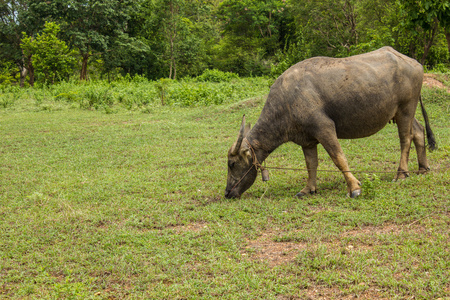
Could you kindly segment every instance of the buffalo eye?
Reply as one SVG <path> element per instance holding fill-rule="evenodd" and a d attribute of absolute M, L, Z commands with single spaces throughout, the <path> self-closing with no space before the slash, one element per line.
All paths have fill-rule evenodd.
<path fill-rule="evenodd" d="M 231 160 L 228 164 L 228 165 L 230 169 L 233 168 L 233 167 L 235 163 L 236 162 L 231 162 Z"/>

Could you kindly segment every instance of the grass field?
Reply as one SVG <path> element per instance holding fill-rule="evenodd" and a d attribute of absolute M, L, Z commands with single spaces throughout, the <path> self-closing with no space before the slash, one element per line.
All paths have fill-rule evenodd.
<path fill-rule="evenodd" d="M 351 299 L 356 296 L 365 299 L 450 299 L 450 93 L 437 89 L 423 89 L 424 101 L 440 148 L 428 155 L 433 171 L 426 175 L 413 174 L 404 181 L 392 182 L 395 173 L 377 173 L 387 171 L 396 171 L 400 154 L 396 126 L 391 124 L 374 136 L 360 140 L 341 140 L 351 168 L 362 182 L 363 195 L 355 199 L 347 198 L 343 176 L 336 172 L 319 172 L 318 195 L 300 199 L 293 197 L 306 183 L 306 172 L 270 169 L 271 180 L 265 184 L 258 178 L 254 186 L 240 199 L 227 200 L 223 196 L 226 180 L 226 154 L 237 135 L 243 113 L 254 124 L 266 99 L 262 96 L 220 105 L 190 107 L 154 106 L 144 110 L 117 110 L 110 115 L 101 110 L 81 109 L 65 102 L 28 104 L 19 100 L 0 109 L 0 298 L 28 299 Z M 303 154 L 298 146 L 285 143 L 266 160 L 267 167 L 305 168 Z M 323 149 L 319 146 L 320 170 L 336 169 Z M 411 150 L 410 169 L 417 170 L 415 149 Z M 34 109 L 44 105 L 53 105 L 58 109 Z"/>

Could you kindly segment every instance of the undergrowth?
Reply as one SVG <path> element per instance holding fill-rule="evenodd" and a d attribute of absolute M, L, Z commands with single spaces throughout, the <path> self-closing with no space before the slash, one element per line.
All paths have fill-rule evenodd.
<path fill-rule="evenodd" d="M 141 110 L 146 111 L 149 107 L 162 106 L 200 106 L 217 105 L 235 102 L 239 100 L 267 94 L 269 89 L 268 79 L 262 78 L 240 78 L 234 74 L 211 70 L 196 78 L 188 78 L 180 80 L 173 80 L 163 79 L 155 81 L 150 81 L 139 76 L 135 78 L 127 77 L 113 82 L 103 81 L 90 81 L 82 83 L 77 81 L 63 82 L 48 86 L 44 85 L 33 88 L 19 88 L 15 86 L 1 86 L 0 108 L 15 110 L 60 110 L 64 106 L 92 110 L 101 110 L 107 113 L 116 112 L 122 109 L 131 110 Z"/>

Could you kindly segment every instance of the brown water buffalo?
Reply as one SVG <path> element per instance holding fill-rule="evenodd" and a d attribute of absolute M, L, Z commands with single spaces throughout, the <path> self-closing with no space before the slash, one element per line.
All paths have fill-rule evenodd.
<path fill-rule="evenodd" d="M 337 139 L 351 139 L 367 137 L 379 131 L 391 120 L 397 123 L 401 149 L 400 162 L 395 179 L 408 177 L 408 160 L 411 142 L 415 144 L 420 172 L 424 173 L 429 169 L 426 154 L 424 127 L 414 118 L 419 99 L 426 124 L 426 132 L 430 149 L 434 149 L 436 145 L 421 98 L 421 89 L 423 78 L 423 67 L 417 61 L 402 54 L 387 46 L 369 53 L 343 58 L 315 57 L 298 63 L 287 70 L 273 84 L 259 119 L 253 128 L 246 124 L 244 116 L 237 141 L 233 144 L 228 153 L 228 175 L 225 196 L 229 198 L 239 197 L 254 183 L 258 169 L 262 169 L 261 164 L 279 145 L 291 141 L 301 146 L 305 157 L 308 174 L 307 184 L 296 196 L 316 193 L 316 179 L 318 163 L 317 144 L 322 145 L 345 178 L 349 196 L 355 197 L 361 194 L 360 183 L 350 171 L 346 158 Z"/>

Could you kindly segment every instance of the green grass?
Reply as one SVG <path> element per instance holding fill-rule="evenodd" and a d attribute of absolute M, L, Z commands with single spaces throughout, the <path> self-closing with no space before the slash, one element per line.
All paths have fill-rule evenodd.
<path fill-rule="evenodd" d="M 159 106 L 204 106 L 235 103 L 239 100 L 262 95 L 268 93 L 270 84 L 274 80 L 263 78 L 239 78 L 235 75 L 224 82 L 207 81 L 208 77 L 189 78 L 176 81 L 168 79 L 162 79 L 158 81 L 151 81 L 139 76 L 133 78 L 127 77 L 110 83 L 106 81 L 91 81 L 82 83 L 76 82 L 62 82 L 54 85 L 23 89 L 16 86 L 0 86 L 0 107 L 11 111 L 55 111 L 80 108 L 86 110 L 95 110 L 107 113 L 116 113 L 122 110 L 148 112 L 159 110 Z"/>
<path fill-rule="evenodd" d="M 353 296 L 372 299 L 433 299 L 450 297 L 450 215 L 449 211 L 450 159 L 450 95 L 434 89 L 424 89 L 424 100 L 440 149 L 428 154 L 433 171 L 424 176 L 412 174 L 407 180 L 391 183 L 394 173 L 370 173 L 374 170 L 396 172 L 399 158 L 399 144 L 395 125 L 389 125 L 379 133 L 367 139 L 341 141 L 351 168 L 361 172 L 354 174 L 362 181 L 364 195 L 355 199 L 347 198 L 345 184 L 341 173 L 319 172 L 318 194 L 301 200 L 293 197 L 306 183 L 306 172 L 270 170 L 271 180 L 265 184 L 259 179 L 238 201 L 223 198 L 226 181 L 226 153 L 236 137 L 243 113 L 252 124 L 256 121 L 264 102 L 264 96 L 220 105 L 186 107 L 153 105 L 147 110 L 117 108 L 113 115 L 104 110 L 75 109 L 72 102 L 58 102 L 53 99 L 39 103 L 19 97 L 0 111 L 0 298 L 25 299 L 293 299 L 343 298 Z M 267 166 L 306 167 L 300 147 L 285 143 L 266 160 Z M 320 169 L 336 169 L 324 150 L 319 148 Z M 411 150 L 410 169 L 417 169 L 416 154 Z M 43 103 L 59 109 L 42 110 Z"/>

